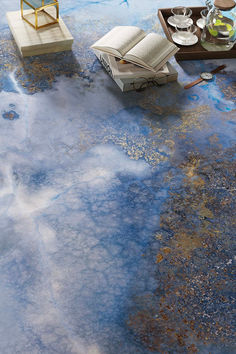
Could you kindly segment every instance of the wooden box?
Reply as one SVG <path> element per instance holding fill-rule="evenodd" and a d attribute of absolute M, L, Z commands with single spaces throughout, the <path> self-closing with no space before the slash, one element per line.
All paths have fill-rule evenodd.
<path fill-rule="evenodd" d="M 71 34 L 62 19 L 60 17 L 58 23 L 47 27 L 36 30 L 21 18 L 21 12 L 19 11 L 7 12 L 7 18 L 10 29 L 20 52 L 23 57 L 63 51 L 71 50 L 72 48 L 73 38 Z M 45 17 L 45 22 L 48 21 L 48 16 L 43 14 Z"/>
<path fill-rule="evenodd" d="M 185 46 L 177 45 L 180 49 L 175 56 L 176 60 L 212 59 L 216 59 L 235 58 L 236 56 L 236 44 L 232 49 L 228 51 L 208 51 L 203 48 L 200 43 L 201 31 L 202 31 L 199 27 L 196 34 L 198 36 L 199 40 L 197 44 L 190 46 Z M 165 34 L 168 39 L 173 43 L 172 35 L 175 31 L 174 27 L 168 24 L 167 19 L 172 15 L 171 8 L 164 8 L 158 10 L 158 16 Z M 193 24 L 196 25 L 196 21 L 201 18 L 200 11 L 206 7 L 191 7 L 192 13 Z"/>

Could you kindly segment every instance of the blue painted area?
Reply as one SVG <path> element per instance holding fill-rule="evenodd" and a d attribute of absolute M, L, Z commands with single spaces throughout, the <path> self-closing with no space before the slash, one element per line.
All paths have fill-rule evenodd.
<path fill-rule="evenodd" d="M 199 96 L 195 94 L 196 95 L 190 95 L 188 96 L 189 100 L 196 101 L 200 100 L 199 99 Z"/>
<path fill-rule="evenodd" d="M 234 353 L 232 337 L 233 320 L 231 316 L 233 305 L 232 253 L 234 196 L 235 130 L 234 114 L 235 100 L 232 89 L 235 60 L 225 60 L 227 67 L 224 73 L 218 74 L 213 81 L 196 86 L 189 90 L 183 90 L 183 86 L 199 77 L 199 73 L 212 70 L 219 65 L 219 60 L 175 62 L 172 58 L 172 63 L 179 72 L 179 81 L 140 92 L 122 93 L 104 71 L 89 48 L 94 41 L 115 25 L 137 25 L 147 30 L 162 33 L 156 17 L 157 6 L 166 7 L 165 2 L 130 0 L 79 1 L 65 0 L 60 3 L 61 15 L 75 38 L 73 51 L 27 58 L 23 60 L 19 57 L 4 18 L 0 18 L 0 110 L 2 118 L 0 122 L 0 312 L 0 353 L 118 354 L 183 353 Z M 11 12 L 19 7 L 18 1 L 3 1 L 3 8 Z M 205 1 L 193 1 L 192 5 L 202 5 Z M 180 5 L 174 0 L 171 6 Z"/>
<path fill-rule="evenodd" d="M 11 79 L 7 75 L 3 75 L 1 78 L 1 82 L 0 89 L 7 92 L 12 92 L 16 93 L 17 92 L 14 86 L 14 84 Z"/>
<path fill-rule="evenodd" d="M 15 120 L 19 119 L 20 116 L 15 111 L 11 110 L 7 112 L 4 112 L 2 115 L 2 116 L 4 119 L 9 120 Z"/>

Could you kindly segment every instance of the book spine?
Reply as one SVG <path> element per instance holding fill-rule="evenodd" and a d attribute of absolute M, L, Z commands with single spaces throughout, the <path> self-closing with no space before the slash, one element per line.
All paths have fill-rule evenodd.
<path fill-rule="evenodd" d="M 116 83 L 123 93 L 124 91 L 124 85 L 121 80 L 115 78 L 113 74 L 112 70 L 108 61 L 104 58 L 104 54 L 103 53 L 99 54 L 98 55 L 95 51 L 95 54 L 106 71 L 109 75 Z"/>
<path fill-rule="evenodd" d="M 145 89 L 146 88 L 155 86 L 159 86 L 159 82 L 158 84 L 156 80 L 142 80 L 137 81 L 137 80 L 132 81 L 134 82 L 124 83 L 123 91 L 125 92 L 130 91 L 141 91 Z"/>
<path fill-rule="evenodd" d="M 109 64 L 105 59 L 101 53 L 99 56 L 99 59 L 101 63 L 109 75 L 114 79 L 114 77 L 111 69 Z"/>
<path fill-rule="evenodd" d="M 155 86 L 159 86 L 169 83 L 167 82 L 172 82 L 177 80 L 177 75 L 171 75 L 161 78 L 139 79 L 140 80 L 127 81 L 123 80 L 123 90 L 124 92 L 133 90 L 140 91 L 141 91 L 146 88 Z"/>

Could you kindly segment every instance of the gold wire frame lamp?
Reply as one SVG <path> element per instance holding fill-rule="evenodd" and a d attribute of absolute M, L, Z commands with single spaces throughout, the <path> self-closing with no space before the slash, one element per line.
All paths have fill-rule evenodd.
<path fill-rule="evenodd" d="M 59 22 L 59 2 L 56 0 L 51 0 L 51 3 L 45 5 L 45 0 L 40 0 L 41 2 L 41 6 L 37 7 L 33 5 L 31 0 L 20 0 L 21 10 L 21 15 L 22 19 L 28 23 L 30 25 L 37 30 L 41 28 L 47 27 L 51 25 L 55 24 Z M 24 12 L 24 3 L 30 7 L 33 11 L 33 13 L 35 17 L 34 22 L 32 22 L 25 17 Z M 49 19 L 51 19 L 51 22 L 41 25 L 39 25 L 39 15 L 40 13 L 44 15 Z M 49 13 L 45 10 L 48 8 L 52 7 L 52 6 L 56 7 L 56 16 L 54 17 Z"/>

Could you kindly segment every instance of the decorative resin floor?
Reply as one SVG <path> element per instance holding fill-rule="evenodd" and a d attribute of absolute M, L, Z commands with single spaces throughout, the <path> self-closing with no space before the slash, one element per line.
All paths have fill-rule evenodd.
<path fill-rule="evenodd" d="M 235 60 L 222 60 L 172 62 L 179 73 L 179 82 L 138 92 L 122 94 L 102 68 L 89 48 L 92 43 L 115 25 L 137 25 L 145 30 L 162 32 L 156 16 L 157 8 L 179 5 L 179 1 L 173 0 L 167 5 L 166 1 L 140 0 L 60 0 L 61 16 L 75 38 L 72 52 L 53 54 L 20 60 L 3 12 L 18 10 L 20 1 L 1 0 L 0 39 L 0 323 L 0 354 L 52 353 L 67 354 L 125 354 L 178 353 L 235 354 L 233 318 L 234 303 L 233 254 L 233 237 L 235 233 L 235 126 Z M 226 70 L 216 75 L 213 82 L 203 83 L 189 90 L 183 90 L 184 85 L 196 79 L 200 72 L 211 70 L 223 63 L 227 65 Z M 203 5 L 204 1 L 191 0 L 191 5 Z M 189 1 L 183 0 L 181 4 L 190 5 Z"/>

